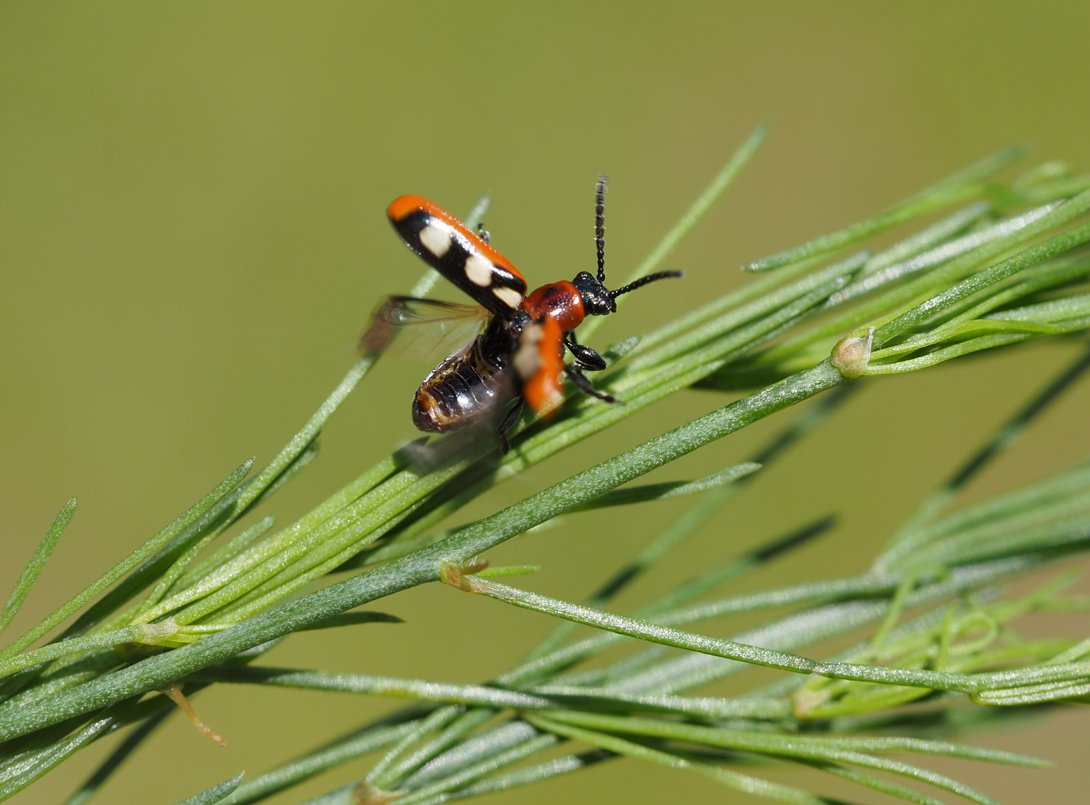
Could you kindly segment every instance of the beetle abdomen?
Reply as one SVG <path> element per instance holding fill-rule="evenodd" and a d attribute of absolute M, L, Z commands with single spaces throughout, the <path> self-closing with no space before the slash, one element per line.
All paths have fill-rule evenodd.
<path fill-rule="evenodd" d="M 503 352 L 488 348 L 488 338 L 482 336 L 466 347 L 448 357 L 427 376 L 416 392 L 412 408 L 413 422 L 418 429 L 430 432 L 441 432 L 453 430 L 481 421 L 492 423 L 501 415 L 504 408 L 517 394 L 517 387 L 511 372 L 506 370 Z"/>

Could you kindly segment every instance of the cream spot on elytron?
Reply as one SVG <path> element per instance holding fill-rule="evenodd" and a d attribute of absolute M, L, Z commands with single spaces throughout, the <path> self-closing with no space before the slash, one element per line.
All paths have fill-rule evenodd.
<path fill-rule="evenodd" d="M 471 253 L 466 261 L 464 269 L 467 276 L 471 282 L 480 287 L 488 287 L 491 283 L 493 271 L 493 264 L 486 258 L 478 253 Z"/>
<path fill-rule="evenodd" d="M 513 364 L 518 375 L 523 381 L 527 381 L 537 372 L 540 365 L 540 354 L 538 346 L 543 337 L 542 327 L 535 323 L 531 323 L 522 331 L 518 346 L 513 356 Z"/>
<path fill-rule="evenodd" d="M 523 295 L 514 289 L 503 287 L 497 287 L 492 290 L 494 295 L 508 306 L 514 309 L 520 305 L 523 299 Z"/>
<path fill-rule="evenodd" d="M 422 229 L 419 234 L 420 241 L 427 250 L 436 257 L 440 258 L 445 255 L 451 246 L 451 237 L 450 233 L 446 228 L 438 226 L 434 224 L 429 224 Z"/>

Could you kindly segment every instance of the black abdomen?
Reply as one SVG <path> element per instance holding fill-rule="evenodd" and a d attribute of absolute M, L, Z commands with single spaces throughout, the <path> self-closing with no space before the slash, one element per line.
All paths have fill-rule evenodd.
<path fill-rule="evenodd" d="M 511 352 L 510 340 L 513 334 L 495 317 L 487 330 L 468 346 L 449 356 L 428 375 L 416 392 L 412 408 L 413 422 L 418 429 L 429 432 L 450 431 L 480 422 L 495 424 L 502 415 L 507 405 L 518 393 L 515 379 L 507 366 Z"/>

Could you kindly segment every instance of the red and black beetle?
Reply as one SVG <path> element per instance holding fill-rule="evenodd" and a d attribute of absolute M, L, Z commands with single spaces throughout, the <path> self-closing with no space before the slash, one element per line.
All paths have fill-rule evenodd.
<path fill-rule="evenodd" d="M 612 291 L 605 286 L 604 199 L 607 179 L 603 175 L 596 185 L 595 235 L 597 250 L 597 276 L 581 271 L 571 280 L 542 285 L 527 296 L 527 284 L 521 273 L 490 244 L 486 231 L 472 232 L 448 212 L 420 196 L 404 195 L 394 200 L 386 210 L 391 223 L 410 248 L 491 315 L 474 341 L 445 358 L 420 384 L 411 409 L 415 426 L 426 432 L 446 432 L 480 422 L 497 423 L 503 450 L 507 450 L 507 433 L 517 420 L 524 403 L 542 417 L 548 417 L 561 405 L 564 374 L 586 393 L 612 404 L 616 399 L 593 388 L 583 372 L 606 369 L 605 360 L 597 351 L 577 341 L 574 332 L 586 316 L 615 313 L 617 297 L 657 280 L 682 275 L 678 271 L 656 272 Z M 381 308 L 363 341 L 365 350 L 378 351 L 396 325 L 419 318 L 418 308 L 427 307 L 443 317 L 460 307 L 433 300 L 394 296 Z M 570 365 L 564 362 L 565 349 L 574 356 Z"/>

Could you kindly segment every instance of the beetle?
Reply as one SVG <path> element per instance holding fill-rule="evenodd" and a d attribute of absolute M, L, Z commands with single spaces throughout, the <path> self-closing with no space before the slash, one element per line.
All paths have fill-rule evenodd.
<path fill-rule="evenodd" d="M 658 271 L 612 291 L 605 284 L 604 200 L 608 178 L 600 176 L 595 192 L 595 238 L 597 253 L 597 275 L 582 270 L 572 280 L 546 284 L 527 294 L 527 281 L 513 264 L 492 246 L 488 233 L 481 226 L 475 234 L 447 211 L 418 195 L 402 195 L 387 207 L 388 219 L 409 248 L 478 304 L 488 318 L 475 339 L 443 360 L 420 384 L 412 404 L 414 426 L 425 432 L 447 432 L 480 423 L 497 423 L 502 452 L 508 449 L 507 435 L 526 404 L 541 417 L 550 417 L 562 403 L 564 375 L 585 393 L 611 404 L 619 400 L 594 388 L 584 373 L 607 368 L 601 353 L 577 341 L 574 331 L 587 315 L 606 315 L 616 311 L 616 298 L 657 280 L 682 276 L 680 271 Z M 364 353 L 377 354 L 393 336 L 397 326 L 428 318 L 453 319 L 466 314 L 467 308 L 447 302 L 393 295 L 377 312 L 361 343 Z M 564 363 L 565 350 L 573 355 L 572 363 Z"/>

